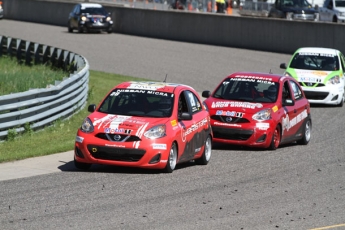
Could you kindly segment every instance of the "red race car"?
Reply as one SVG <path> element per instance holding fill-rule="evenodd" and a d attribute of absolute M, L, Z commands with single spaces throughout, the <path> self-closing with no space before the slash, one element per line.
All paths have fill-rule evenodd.
<path fill-rule="evenodd" d="M 209 91 L 203 91 L 201 95 L 207 99 L 203 102 L 208 109 L 211 117 L 211 123 L 213 134 L 213 141 L 217 142 L 254 147 L 266 148 L 276 150 L 280 144 L 289 143 L 296 141 L 300 144 L 306 145 L 310 141 L 312 124 L 309 103 L 304 94 L 298 82 L 291 77 L 264 73 L 238 72 L 230 75 L 223 80 L 212 93 Z"/>
<path fill-rule="evenodd" d="M 102 164 L 133 167 L 159 169 L 170 174 L 175 168 L 176 164 L 193 160 L 198 164 L 205 165 L 210 161 L 212 146 L 212 133 L 209 114 L 203 105 L 197 92 L 191 87 L 180 84 L 157 82 L 133 82 L 123 82 L 112 89 L 105 97 L 98 106 L 93 104 L 88 107 L 90 114 L 83 122 L 77 133 L 75 144 L 74 162 L 76 167 L 83 170 L 90 168 L 91 164 Z"/>

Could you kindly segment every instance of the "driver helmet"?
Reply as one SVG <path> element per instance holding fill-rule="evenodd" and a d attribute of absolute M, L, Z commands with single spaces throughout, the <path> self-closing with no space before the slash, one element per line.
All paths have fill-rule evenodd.
<path fill-rule="evenodd" d="M 277 87 L 275 85 L 271 85 L 271 87 L 270 85 L 267 91 L 267 97 L 268 97 L 273 101 L 277 100 L 276 99 L 277 93 Z"/>

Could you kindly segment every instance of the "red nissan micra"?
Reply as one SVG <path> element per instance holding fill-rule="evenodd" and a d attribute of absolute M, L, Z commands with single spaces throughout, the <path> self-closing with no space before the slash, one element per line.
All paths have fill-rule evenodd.
<path fill-rule="evenodd" d="M 289 143 L 296 141 L 301 144 L 306 144 L 310 141 L 312 124 L 309 103 L 304 94 L 298 82 L 291 77 L 266 73 L 238 72 L 232 74 L 224 79 L 216 88 L 213 92 L 207 91 L 202 92 L 202 96 L 207 98 L 204 102 L 211 116 L 211 123 L 213 134 L 213 141 L 217 142 L 254 147 L 267 148 L 272 150 L 277 149 L 280 144 Z"/>

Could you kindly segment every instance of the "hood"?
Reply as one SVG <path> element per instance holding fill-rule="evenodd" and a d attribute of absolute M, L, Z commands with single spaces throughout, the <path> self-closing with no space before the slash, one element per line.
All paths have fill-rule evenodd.
<path fill-rule="evenodd" d="M 131 116 L 115 115 L 105 114 L 97 112 L 93 112 L 89 117 L 93 123 L 94 129 L 96 133 L 108 133 L 115 134 L 113 133 L 126 134 L 130 134 L 140 136 L 148 129 L 156 125 L 163 124 L 167 122 L 169 118 L 151 118 Z"/>

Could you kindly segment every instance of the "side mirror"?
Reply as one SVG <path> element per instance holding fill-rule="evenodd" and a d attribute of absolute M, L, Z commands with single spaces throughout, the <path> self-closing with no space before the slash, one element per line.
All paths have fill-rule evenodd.
<path fill-rule="evenodd" d="M 280 66 L 281 69 L 286 69 L 287 68 L 285 63 L 281 63 Z"/>
<path fill-rule="evenodd" d="M 209 98 L 211 94 L 210 91 L 206 91 L 208 90 L 202 92 L 202 97 L 207 98 Z"/>
<path fill-rule="evenodd" d="M 283 100 L 283 104 L 282 102 L 283 106 L 293 106 L 295 104 L 293 100 L 290 99 L 287 99 Z"/>
<path fill-rule="evenodd" d="M 179 116 L 179 119 L 182 120 L 192 120 L 192 115 L 191 114 L 186 112 L 182 112 Z"/>
<path fill-rule="evenodd" d="M 95 111 L 96 109 L 96 105 L 94 104 L 90 104 L 88 107 L 88 112 L 92 112 L 91 113 Z"/>

